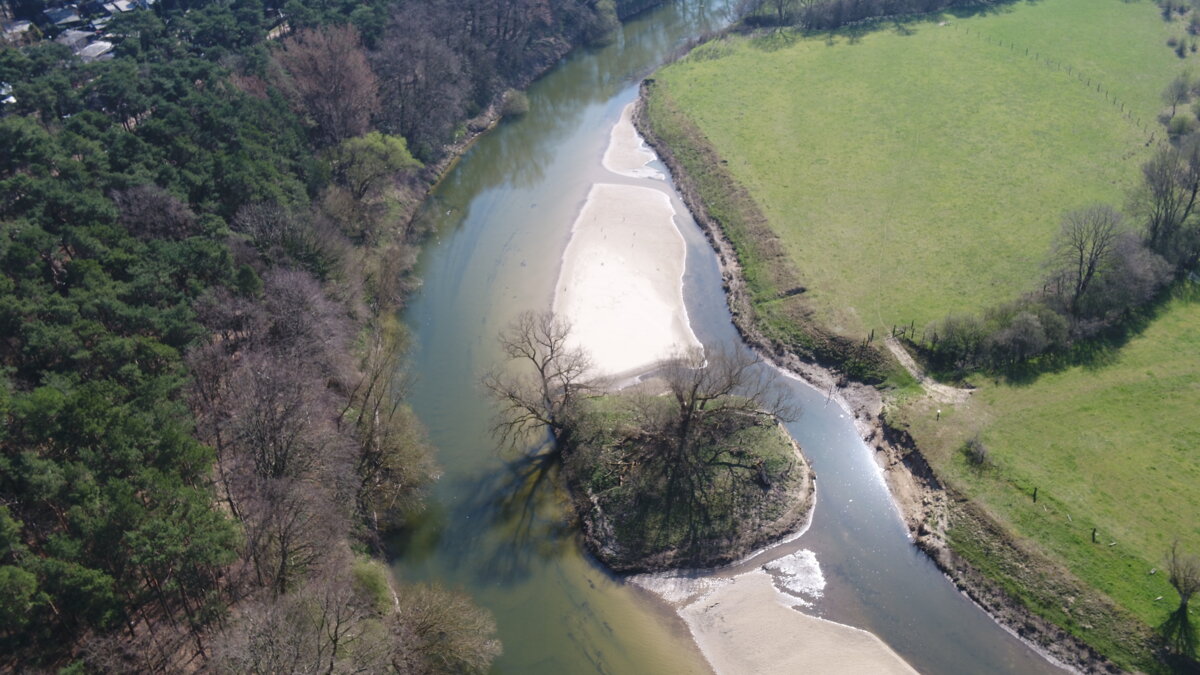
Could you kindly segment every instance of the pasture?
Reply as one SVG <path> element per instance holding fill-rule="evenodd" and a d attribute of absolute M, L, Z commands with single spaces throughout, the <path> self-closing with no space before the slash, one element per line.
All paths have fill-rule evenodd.
<path fill-rule="evenodd" d="M 1164 23 L 1152 3 L 1115 0 L 1057 0 L 999 6 L 993 13 L 942 17 L 880 27 L 868 32 L 805 36 L 779 32 L 757 37 L 729 37 L 706 44 L 657 74 L 654 95 L 683 112 L 722 159 L 730 176 L 747 189 L 785 245 L 807 291 L 802 298 L 819 323 L 845 336 L 914 322 L 919 327 L 950 312 L 975 311 L 1033 289 L 1039 282 L 1042 262 L 1063 212 L 1100 201 L 1122 207 L 1149 151 L 1146 144 L 1163 136 L 1154 118 L 1161 106 L 1158 92 L 1196 56 L 1181 60 L 1163 43 L 1179 29 Z"/>

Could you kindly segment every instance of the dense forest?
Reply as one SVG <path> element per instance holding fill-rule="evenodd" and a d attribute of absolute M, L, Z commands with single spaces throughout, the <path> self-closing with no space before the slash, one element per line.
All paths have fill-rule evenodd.
<path fill-rule="evenodd" d="M 40 38 L 0 47 L 0 78 L 12 95 L 0 108 L 0 651 L 0 668 L 93 671 L 211 669 L 224 672 L 343 671 L 458 672 L 484 670 L 499 651 L 490 617 L 457 592 L 396 584 L 372 555 L 381 552 L 382 531 L 401 525 L 437 472 L 416 421 L 402 402 L 404 332 L 394 317 L 412 283 L 408 276 L 423 234 L 408 225 L 435 163 L 467 132 L 469 118 L 489 119 L 507 90 L 524 86 L 574 46 L 605 40 L 622 15 L 649 3 L 582 0 L 289 1 L 280 3 L 163 0 L 151 8 L 102 17 L 113 58 L 84 63 L 69 46 L 51 40 L 62 28 L 42 21 L 44 2 L 19 0 L 10 13 L 39 24 Z M 80 5 L 84 21 L 99 8 Z"/>

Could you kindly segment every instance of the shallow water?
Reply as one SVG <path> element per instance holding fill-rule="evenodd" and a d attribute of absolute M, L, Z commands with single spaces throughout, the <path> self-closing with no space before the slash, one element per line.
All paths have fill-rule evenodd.
<path fill-rule="evenodd" d="M 611 578 L 581 552 L 575 533 L 566 525 L 564 496 L 555 488 L 554 467 L 506 466 L 489 433 L 491 411 L 479 384 L 480 374 L 503 361 L 494 337 L 521 311 L 549 309 L 570 227 L 594 182 L 628 183 L 668 190 L 689 251 L 684 293 L 694 331 L 705 345 L 739 344 L 723 296 L 715 257 L 669 184 L 645 178 L 623 177 L 604 170 L 600 162 L 622 108 L 637 97 L 637 82 L 689 38 L 724 24 L 729 17 L 721 0 L 670 3 L 627 24 L 614 46 L 576 53 L 530 89 L 530 113 L 484 136 L 444 179 L 423 214 L 437 230 L 418 268 L 425 284 L 404 315 L 414 334 L 412 405 L 428 429 L 445 474 L 432 490 L 425 514 L 393 544 L 403 555 L 393 562 L 400 577 L 464 589 L 495 615 L 505 650 L 494 669 L 498 673 L 689 673 L 709 670 L 678 617 L 650 594 Z M 803 447 L 818 476 L 818 498 L 812 528 L 799 539 L 765 554 L 772 559 L 805 549 L 813 551 L 826 583 L 811 612 L 875 632 L 922 673 L 1037 673 L 1053 668 L 1001 629 L 960 594 L 910 542 L 872 457 L 846 414 L 809 386 L 794 382 L 803 415 L 788 427 Z"/>

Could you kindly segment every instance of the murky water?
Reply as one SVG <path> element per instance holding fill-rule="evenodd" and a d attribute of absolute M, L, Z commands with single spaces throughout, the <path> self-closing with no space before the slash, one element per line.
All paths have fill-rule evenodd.
<path fill-rule="evenodd" d="M 499 673 L 683 673 L 708 671 L 680 619 L 647 594 L 610 577 L 583 554 L 564 516 L 568 509 L 551 467 L 506 465 L 489 433 L 492 412 L 478 381 L 483 372 L 503 361 L 494 338 L 520 311 L 549 309 L 569 230 L 593 182 L 626 183 L 671 188 L 660 181 L 617 176 L 602 169 L 601 158 L 622 108 L 637 96 L 637 82 L 689 38 L 722 25 L 729 19 L 724 0 L 672 2 L 627 24 L 614 46 L 575 54 L 530 89 L 531 112 L 483 137 L 441 183 L 425 212 L 438 228 L 419 265 L 425 285 L 404 316 L 414 333 L 412 404 L 428 429 L 445 472 L 418 524 L 396 541 L 398 574 L 465 590 L 495 615 L 506 652 L 494 668 Z M 1034 673 L 1054 670 L 965 599 L 910 542 L 868 448 L 860 441 L 850 418 L 818 392 L 798 382 L 793 385 L 804 412 L 790 428 L 818 472 L 818 500 L 812 528 L 798 540 L 768 553 L 775 558 L 802 548 L 814 551 L 828 584 L 812 610 L 821 616 L 874 631 L 922 673 Z M 688 248 L 685 296 L 694 331 L 706 345 L 738 342 L 727 311 L 714 255 L 676 195 L 670 192 Z"/>

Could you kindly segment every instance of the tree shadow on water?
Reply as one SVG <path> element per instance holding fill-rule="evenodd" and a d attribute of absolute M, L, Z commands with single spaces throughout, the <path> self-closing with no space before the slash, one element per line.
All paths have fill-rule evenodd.
<path fill-rule="evenodd" d="M 464 552 L 480 581 L 514 583 L 527 578 L 542 562 L 560 557 L 575 541 L 576 526 L 564 510 L 566 498 L 559 482 L 561 455 L 553 450 L 523 455 L 477 481 L 461 509 L 472 522 L 469 528 L 470 551 Z"/>

